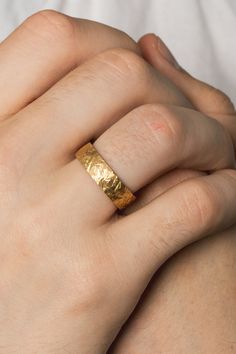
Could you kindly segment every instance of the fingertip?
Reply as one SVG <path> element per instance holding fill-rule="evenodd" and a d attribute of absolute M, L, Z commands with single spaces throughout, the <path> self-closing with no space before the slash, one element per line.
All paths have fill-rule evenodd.
<path fill-rule="evenodd" d="M 152 62 L 152 56 L 153 58 L 152 52 L 152 48 L 154 48 L 158 37 L 153 33 L 147 33 L 139 39 L 138 44 L 142 53 L 143 57 L 153 65 L 155 66 L 155 63 Z"/>
<path fill-rule="evenodd" d="M 155 33 L 148 33 L 144 35 L 138 40 L 138 44 L 143 44 L 150 40 L 155 40 L 157 36 L 156 35 Z"/>

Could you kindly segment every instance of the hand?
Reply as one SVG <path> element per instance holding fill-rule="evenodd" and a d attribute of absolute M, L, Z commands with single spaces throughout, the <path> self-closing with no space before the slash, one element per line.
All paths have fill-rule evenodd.
<path fill-rule="evenodd" d="M 142 54 L 137 44 L 127 34 L 115 29 L 92 21 L 76 19 L 56 12 L 51 10 L 46 10 L 35 14 L 29 18 L 11 35 L 6 40 L 1 43 L 1 61 L 0 70 L 1 78 L 0 87 L 1 93 L 0 112 L 3 117 L 17 112 L 49 89 L 54 84 L 72 70 L 97 54 L 112 48 L 122 48 L 132 51 L 138 55 Z M 167 80 L 163 76 L 156 74 L 160 87 L 159 92 L 159 103 L 174 103 L 183 105 L 189 108 L 190 104 L 182 94 Z"/>
<path fill-rule="evenodd" d="M 234 279 L 236 274 L 235 261 L 236 257 L 235 244 L 236 227 L 235 226 L 222 233 L 218 233 L 191 245 L 180 252 L 169 260 L 156 275 L 129 321 L 124 328 L 110 352 L 115 353 L 135 353 L 144 352 L 148 354 L 160 352 L 180 354 L 187 353 L 230 353 L 235 351 L 234 337 L 236 326 L 236 314 L 234 310 L 236 306 Z M 175 60 L 161 42 L 156 45 L 156 39 L 152 36 L 145 36 L 141 41 L 142 48 L 146 58 L 160 71 L 167 74 L 169 79 L 175 83 L 199 110 L 213 115 L 230 131 L 233 141 L 236 142 L 236 121 L 235 113 L 229 100 L 223 93 L 191 77 L 173 61 Z M 127 214 L 147 204 L 153 199 L 175 185 L 198 174 L 197 171 L 176 170 L 160 178 L 150 185 L 144 192 L 136 203 L 126 210 Z M 158 47 L 161 46 L 161 53 Z M 217 219 L 217 209 L 215 215 Z"/>
<path fill-rule="evenodd" d="M 117 354 L 136 353 L 144 353 L 151 354 L 155 353 L 194 354 L 210 354 L 235 353 L 236 309 L 235 285 L 236 267 L 236 226 L 225 231 L 206 238 L 191 245 L 179 252 L 164 264 L 153 279 L 131 317 L 124 327 L 109 353 Z"/>
<path fill-rule="evenodd" d="M 164 261 L 179 249 L 217 229 L 230 226 L 235 218 L 235 193 L 236 177 L 233 168 L 235 161 L 231 139 L 225 129 L 214 120 L 201 115 L 196 123 L 193 118 L 196 113 L 184 108 L 155 104 L 164 88 L 168 81 L 160 81 L 160 76 L 136 54 L 124 49 L 113 49 L 102 53 L 76 68 L 41 95 L 51 84 L 52 77 L 37 75 L 43 71 L 41 63 L 34 64 L 35 86 L 34 97 L 28 95 L 29 83 L 22 86 L 17 97 L 16 84 L 21 82 L 16 77 L 11 91 L 11 80 L 5 80 L 5 89 L 11 94 L 9 100 L 1 102 L 0 190 L 2 203 L 0 216 L 1 254 L 0 317 L 2 321 L 0 341 L 4 354 L 15 352 L 34 353 L 100 353 L 105 352 L 134 307 L 153 274 Z M 174 166 L 198 168 L 205 170 L 224 169 L 198 179 L 185 182 L 152 201 L 149 205 L 128 216 L 117 216 L 113 203 L 102 192 L 74 158 L 74 152 L 87 141 L 96 138 L 95 146 L 132 191 L 142 188 L 154 177 L 162 174 Z M 42 14 L 29 21 L 0 47 L 3 60 L 2 72 L 10 72 L 23 66 L 9 61 L 15 51 L 12 47 L 18 37 L 28 33 L 28 25 L 36 31 L 38 19 L 42 20 Z M 62 30 L 62 15 L 45 12 L 43 18 L 53 28 L 46 32 L 53 36 L 53 29 Z M 199 132 L 201 131 L 203 162 L 196 155 Z M 33 57 L 35 47 L 27 46 L 27 40 L 22 40 L 29 59 Z M 170 89 L 169 103 L 176 104 L 185 96 L 172 94 Z M 220 212 L 217 220 L 212 220 L 215 209 L 215 200 Z M 216 146 L 213 131 L 218 136 L 221 143 L 221 150 Z M 187 128 L 192 139 L 186 141 L 182 137 Z M 177 152 L 171 160 L 166 159 L 174 147 Z M 44 44 L 45 33 L 39 32 Z M 157 157 L 160 163 L 154 166 Z M 212 157 L 211 148 L 216 151 Z M 230 212 L 225 207 L 231 207 Z"/>

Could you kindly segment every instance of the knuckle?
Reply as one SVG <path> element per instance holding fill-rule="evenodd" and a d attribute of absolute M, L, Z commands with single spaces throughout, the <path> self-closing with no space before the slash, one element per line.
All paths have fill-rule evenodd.
<path fill-rule="evenodd" d="M 235 186 L 234 185 L 236 181 L 236 169 L 221 169 L 223 170 L 216 171 L 215 174 L 218 175 L 223 176 L 221 177 L 225 178 L 225 182 L 228 183 L 230 182 L 230 185 L 234 186 L 233 187 L 233 190 L 235 190 Z M 232 184 L 233 182 L 233 185 Z"/>
<path fill-rule="evenodd" d="M 110 299 L 107 290 L 108 282 L 106 269 L 102 269 L 104 270 L 98 275 L 97 268 L 97 264 L 99 264 L 99 260 L 97 259 L 95 254 L 93 261 L 94 266 L 87 268 L 85 272 L 81 272 L 81 259 L 80 264 L 76 264 L 76 260 L 71 266 L 67 266 L 66 271 L 68 279 L 68 287 L 72 296 L 72 300 L 71 305 L 69 311 L 72 315 L 79 315 L 82 311 L 86 311 L 93 306 L 95 308 L 104 306 L 104 304 L 108 304 Z M 89 256 L 85 259 L 85 264 L 87 263 Z M 77 280 L 80 279 L 80 281 Z"/>
<path fill-rule="evenodd" d="M 42 238 L 40 234 L 40 229 L 37 225 L 33 224 L 32 211 L 28 209 L 27 211 L 19 208 L 18 200 L 15 200 L 15 204 L 14 207 L 11 203 L 11 209 L 14 216 L 12 219 L 10 224 L 6 223 L 6 232 L 11 235 L 12 241 L 11 243 L 5 243 L 3 248 L 7 247 L 9 257 L 9 261 L 14 262 L 22 261 L 27 262 L 31 260 L 41 252 L 39 239 Z M 7 217 L 8 220 L 8 214 Z M 14 259 L 11 258 L 14 257 Z"/>
<path fill-rule="evenodd" d="M 160 104 L 150 105 L 143 106 L 141 110 L 147 118 L 147 122 L 149 127 L 155 136 L 158 132 L 158 137 L 163 136 L 166 142 L 166 147 L 170 149 L 178 149 L 180 146 L 180 141 L 184 134 L 184 127 L 181 120 L 177 116 L 171 106 Z"/>
<path fill-rule="evenodd" d="M 227 170 L 222 170 L 223 173 L 224 171 L 224 173 L 232 178 L 233 178 L 234 182 L 236 182 L 236 170 L 234 169 L 225 169 Z"/>
<path fill-rule="evenodd" d="M 150 159 L 150 151 L 156 151 L 164 157 L 168 158 L 171 153 L 173 156 L 173 150 L 178 154 L 181 147 L 180 140 L 182 136 L 182 127 L 180 122 L 174 117 L 165 116 L 159 113 L 159 105 L 147 104 L 138 107 L 128 114 L 123 123 L 119 124 L 106 135 L 106 141 L 111 143 L 113 154 L 122 164 L 127 165 L 138 159 L 143 160 Z M 109 152 L 103 147 L 103 154 L 108 156 L 107 158 L 111 164 L 115 163 Z"/>
<path fill-rule="evenodd" d="M 66 311 L 69 316 L 73 318 L 80 316 L 83 313 L 87 313 L 89 310 L 96 311 L 97 308 L 101 308 L 107 306 L 108 306 L 109 301 L 107 293 L 107 287 L 103 286 L 103 290 L 102 287 L 98 282 L 94 276 L 92 281 L 87 275 L 75 274 L 76 276 L 70 275 L 69 281 L 67 281 L 68 285 L 67 289 L 67 293 L 69 293 L 69 303 L 67 307 Z M 78 283 L 78 277 L 82 278 L 83 275 L 83 279 Z"/>
<path fill-rule="evenodd" d="M 74 29 L 73 24 L 69 17 L 63 14 L 53 10 L 43 10 L 38 12 L 27 18 L 23 24 L 24 29 L 31 34 L 36 35 L 36 36 L 50 41 L 54 41 L 56 39 L 64 40 L 69 39 L 74 35 Z"/>
<path fill-rule="evenodd" d="M 197 179 L 189 182 L 189 191 L 190 192 L 186 191 L 185 196 L 185 210 L 189 210 L 190 218 L 194 224 L 198 226 L 198 230 L 204 232 L 204 233 L 210 231 L 216 224 L 219 219 L 221 215 L 221 202 L 219 193 L 208 183 L 203 179 Z"/>
<path fill-rule="evenodd" d="M 78 271 L 77 265 L 72 264 L 68 266 L 68 264 L 65 266 L 66 270 L 66 274 L 65 276 L 67 280 L 66 284 L 70 294 L 70 305 L 68 311 L 73 317 L 84 311 L 94 306 L 97 306 L 104 293 L 102 294 L 101 286 L 95 276 L 91 274 L 91 270 L 90 273 L 86 272 L 83 273 Z M 80 281 L 77 280 L 80 279 Z"/>
<path fill-rule="evenodd" d="M 150 77 L 148 67 L 144 60 L 137 54 L 130 50 L 122 48 L 111 49 L 106 51 L 99 55 L 100 60 L 104 62 L 119 74 L 123 79 L 127 77 L 132 80 L 140 82 L 142 79 L 142 82 L 149 77 Z"/>

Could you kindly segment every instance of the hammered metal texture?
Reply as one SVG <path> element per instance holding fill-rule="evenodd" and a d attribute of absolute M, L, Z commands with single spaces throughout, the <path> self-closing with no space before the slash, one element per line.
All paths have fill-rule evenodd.
<path fill-rule="evenodd" d="M 84 167 L 96 183 L 101 187 L 104 192 L 112 201 L 119 210 L 124 208 L 136 199 L 132 192 L 128 189 L 114 172 L 111 167 L 107 164 L 91 143 L 88 143 L 76 152 L 76 157 Z"/>

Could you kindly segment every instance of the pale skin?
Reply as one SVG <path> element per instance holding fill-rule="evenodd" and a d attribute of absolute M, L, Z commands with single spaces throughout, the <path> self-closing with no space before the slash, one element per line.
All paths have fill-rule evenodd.
<path fill-rule="evenodd" d="M 110 353 L 132 354 L 136 353 L 157 354 L 171 353 L 178 354 L 188 353 L 195 354 L 217 354 L 236 353 L 236 343 L 235 339 L 236 327 L 236 287 L 235 283 L 236 269 L 236 226 L 220 232 L 191 245 L 177 254 L 163 266 L 153 279 L 139 305 L 124 328 L 111 349 Z M 208 86 L 195 80 L 189 76 L 173 69 L 153 49 L 153 45 L 149 42 L 151 38 L 145 38 L 141 43 L 146 59 L 179 86 L 199 110 L 214 115 L 225 125 L 231 128 L 232 138 L 235 142 L 235 115 L 218 114 L 223 105 L 223 101 L 228 102 L 226 97 L 220 96 L 220 92 L 214 91 Z M 186 178 L 192 178 L 198 172 L 179 170 L 160 179 L 144 193 L 142 203 L 144 205 L 155 196 L 159 195 L 164 190 Z M 188 92 L 183 88 L 188 86 Z"/>
<path fill-rule="evenodd" d="M 208 106 L 203 108 L 203 98 L 197 101 L 195 92 L 201 83 L 196 82 L 186 98 L 183 74 L 181 92 L 174 84 L 176 77 L 168 77 L 164 63 L 152 62 L 146 44 L 152 48 L 153 38 L 147 37 L 141 44 L 144 56 L 160 70 L 158 72 L 142 59 L 139 47 L 126 35 L 108 27 L 84 21 L 78 21 L 47 10 L 30 18 L 0 46 L 0 84 L 1 92 L 0 109 L 1 125 L 0 168 L 1 217 L 0 221 L 1 243 L 0 317 L 2 322 L 0 340 L 2 353 L 103 353 L 107 351 L 122 326 L 131 314 L 151 278 L 164 262 L 183 247 L 210 234 L 217 233 L 236 223 L 236 182 L 234 144 L 235 140 L 234 107 L 224 95 L 202 85 L 209 95 Z M 133 192 L 143 190 L 136 203 L 122 215 L 117 215 L 114 205 L 95 184 L 74 157 L 74 152 L 92 138 L 98 150 Z M 190 171 L 176 179 L 165 173 L 175 168 L 201 171 Z M 210 175 L 201 172 L 211 171 Z"/>

